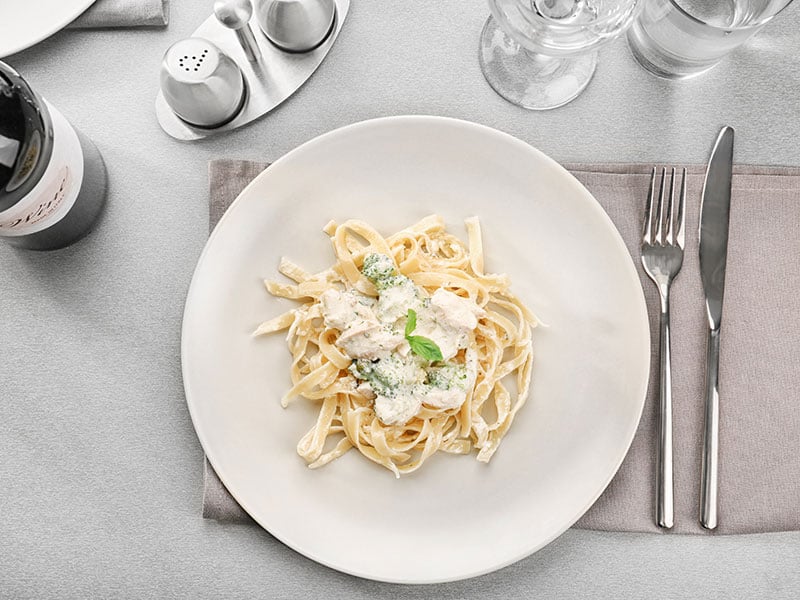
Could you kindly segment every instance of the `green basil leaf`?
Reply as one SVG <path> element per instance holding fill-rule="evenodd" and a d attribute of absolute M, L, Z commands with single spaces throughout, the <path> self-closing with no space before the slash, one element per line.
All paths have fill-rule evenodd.
<path fill-rule="evenodd" d="M 422 336 L 405 336 L 408 342 L 412 351 L 423 359 L 433 362 L 442 360 L 443 356 L 440 349 L 434 341 Z"/>
<path fill-rule="evenodd" d="M 417 318 L 416 312 L 412 309 L 408 309 L 407 315 L 407 319 L 405 327 L 405 336 L 407 337 L 413 332 L 416 327 L 416 316 Z"/>

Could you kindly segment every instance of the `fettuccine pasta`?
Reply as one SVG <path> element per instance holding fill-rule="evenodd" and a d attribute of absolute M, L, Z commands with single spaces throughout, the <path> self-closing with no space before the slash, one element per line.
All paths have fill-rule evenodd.
<path fill-rule="evenodd" d="M 485 273 L 482 237 L 478 218 L 466 219 L 467 244 L 446 231 L 442 217 L 434 214 L 386 238 L 366 223 L 354 219 L 341 224 L 329 223 L 323 230 L 330 236 L 336 260 L 330 268 L 313 274 L 283 257 L 277 270 L 293 282 L 264 281 L 269 294 L 298 301 L 301 305 L 261 324 L 254 333 L 258 336 L 284 330 L 292 360 L 290 374 L 292 385 L 280 401 L 284 407 L 300 397 L 320 405 L 317 420 L 299 442 L 296 450 L 311 468 L 322 467 L 355 447 L 362 455 L 400 476 L 415 471 L 436 451 L 465 455 L 476 448 L 478 461 L 489 462 L 529 395 L 532 360 L 532 331 L 538 320 L 511 292 L 508 276 Z"/>

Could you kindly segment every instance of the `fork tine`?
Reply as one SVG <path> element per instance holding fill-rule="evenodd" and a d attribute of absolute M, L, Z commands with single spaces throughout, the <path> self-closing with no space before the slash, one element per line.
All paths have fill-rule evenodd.
<path fill-rule="evenodd" d="M 685 216 L 686 194 L 686 168 L 682 168 L 682 173 L 681 186 L 680 186 L 678 210 L 677 215 L 678 227 L 676 238 L 677 245 L 682 249 L 684 248 L 685 238 Z"/>
<path fill-rule="evenodd" d="M 653 167 L 645 209 L 645 215 L 643 229 L 643 243 L 648 244 L 652 244 L 653 202 L 655 191 L 655 186 L 656 168 Z"/>
<path fill-rule="evenodd" d="M 664 244 L 664 201 L 666 172 L 666 167 L 662 168 L 658 199 L 656 211 L 658 221 L 656 226 L 655 241 L 660 244 Z"/>
<path fill-rule="evenodd" d="M 670 175 L 669 194 L 665 212 L 666 216 L 665 218 L 666 240 L 666 245 L 673 245 L 675 240 L 674 221 L 673 216 L 675 177 L 675 168 L 672 166 Z"/>

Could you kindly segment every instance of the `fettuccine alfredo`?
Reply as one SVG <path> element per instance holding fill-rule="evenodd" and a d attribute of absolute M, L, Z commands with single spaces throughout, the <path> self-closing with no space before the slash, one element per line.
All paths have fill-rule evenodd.
<path fill-rule="evenodd" d="M 355 447 L 364 456 L 390 470 L 398 477 L 418 469 L 435 451 L 466 455 L 475 447 L 478 461 L 488 462 L 528 398 L 532 363 L 532 331 L 538 320 L 511 292 L 508 276 L 485 273 L 481 229 L 477 218 L 466 219 L 467 244 L 446 231 L 443 218 L 434 214 L 386 238 L 366 223 L 354 219 L 338 225 L 332 221 L 323 230 L 331 237 L 336 263 L 319 273 L 311 273 L 283 257 L 278 270 L 294 283 L 264 281 L 270 294 L 300 301 L 301 305 L 258 326 L 255 336 L 285 330 L 292 361 L 290 372 L 292 385 L 281 400 L 283 407 L 299 397 L 320 404 L 317 422 L 301 439 L 296 449 L 312 469 L 323 466 Z"/>

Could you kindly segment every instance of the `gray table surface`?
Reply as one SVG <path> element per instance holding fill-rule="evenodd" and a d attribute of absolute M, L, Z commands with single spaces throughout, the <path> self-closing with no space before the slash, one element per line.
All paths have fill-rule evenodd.
<path fill-rule="evenodd" d="M 704 597 L 794 598 L 800 588 L 800 533 L 721 537 L 616 534 L 571 530 L 536 554 L 506 569 L 475 579 L 439 586 L 404 587 L 362 580 L 330 570 L 294 553 L 258 527 L 219 524 L 201 519 L 202 453 L 186 408 L 180 372 L 179 343 L 183 303 L 194 266 L 205 241 L 208 214 L 207 160 L 222 157 L 269 160 L 332 128 L 377 116 L 417 113 L 445 115 L 476 121 L 510 132 L 561 161 L 704 162 L 717 129 L 726 122 L 737 129 L 736 162 L 800 166 L 800 7 L 792 6 L 747 45 L 713 71 L 694 80 L 674 84 L 651 76 L 635 64 L 622 38 L 602 50 L 598 73 L 582 97 L 564 108 L 544 113 L 526 112 L 502 101 L 485 83 L 477 62 L 477 39 L 488 9 L 483 1 L 454 0 L 389 2 L 354 0 L 350 16 L 328 59 L 305 87 L 267 118 L 233 134 L 200 143 L 178 143 L 161 132 L 153 111 L 161 56 L 169 44 L 190 34 L 211 11 L 212 0 L 172 0 L 171 24 L 167 30 L 65 31 L 7 60 L 98 145 L 108 164 L 111 184 L 108 208 L 97 230 L 80 244 L 56 253 L 36 254 L 0 246 L 0 541 L 0 598 L 123 597 L 517 598 Z"/>

